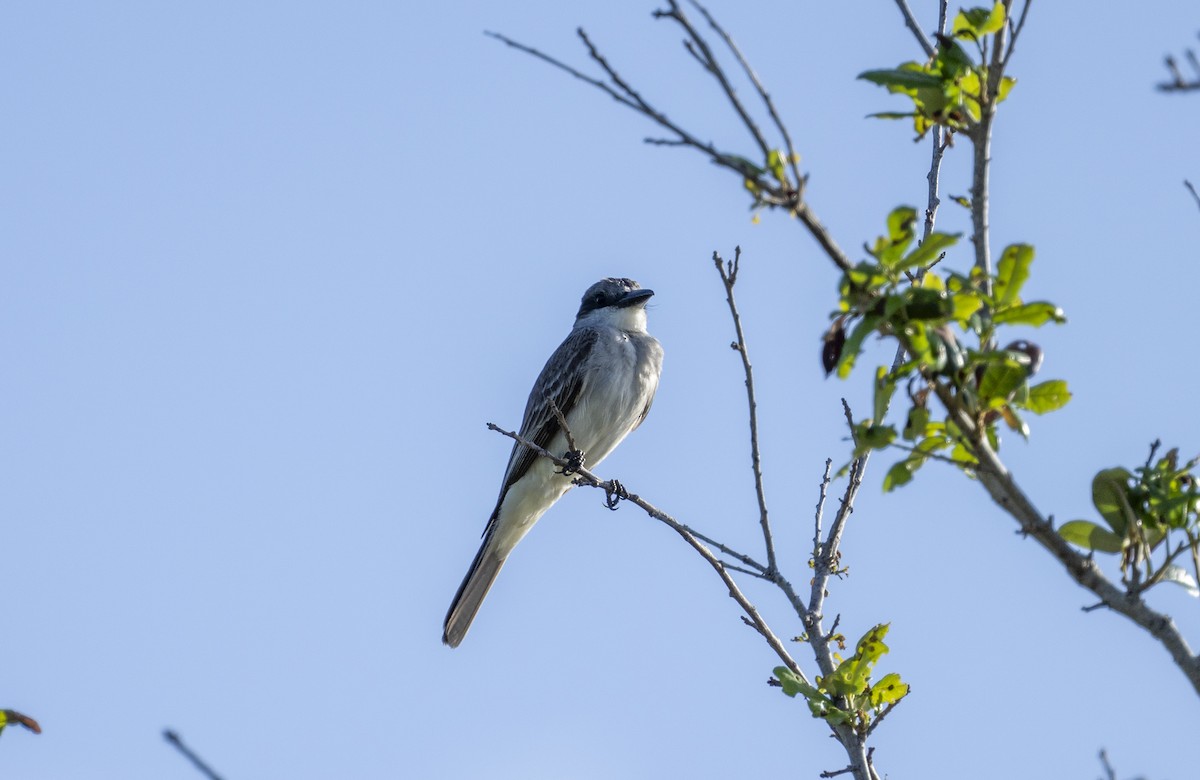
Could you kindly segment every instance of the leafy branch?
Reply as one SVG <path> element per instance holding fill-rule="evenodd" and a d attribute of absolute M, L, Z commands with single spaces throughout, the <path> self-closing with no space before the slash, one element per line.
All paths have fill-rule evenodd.
<path fill-rule="evenodd" d="M 1192 464 L 1154 462 L 1117 480 L 1129 509 L 1117 514 L 1099 510 L 1108 527 L 1065 524 L 1062 531 L 1033 504 L 999 457 L 1001 426 L 1029 438 L 1025 414 L 1048 414 L 1070 401 L 1064 380 L 1033 381 L 1043 362 L 1039 345 L 1009 334 L 1011 328 L 1066 322 L 1061 308 L 1049 301 L 1023 298 L 1036 252 L 1029 244 L 1013 243 L 994 258 L 990 245 L 990 143 L 998 110 L 1017 84 L 1008 69 L 1033 1 L 998 0 L 989 6 L 963 10 L 950 21 L 942 1 L 937 33 L 927 38 L 904 0 L 895 1 L 926 59 L 865 72 L 859 77 L 909 101 L 903 110 L 877 113 L 877 118 L 910 120 L 918 137 L 932 136 L 929 200 L 918 240 L 918 210 L 901 206 L 887 216 L 885 233 L 863 249 L 868 258 L 854 263 L 810 210 L 792 139 L 762 83 L 727 33 L 699 3 L 691 2 L 730 51 L 765 107 L 769 123 L 757 122 L 707 40 L 675 1 L 653 15 L 684 30 L 684 49 L 716 83 L 753 143 L 747 151 L 719 149 L 668 118 L 618 73 L 581 28 L 578 33 L 600 75 L 595 77 L 498 33 L 488 34 L 585 82 L 654 122 L 667 136 L 645 139 L 648 144 L 689 147 L 739 176 L 756 209 L 783 209 L 808 229 L 839 273 L 838 305 L 821 349 L 826 370 L 847 378 L 871 336 L 895 342 L 897 360 L 875 370 L 873 413 L 860 421 L 851 420 L 855 450 L 840 516 L 822 539 L 819 506 L 813 558 L 814 584 L 809 604 L 803 604 L 774 566 L 765 497 L 757 491 L 768 564 L 735 557 L 739 570 L 778 585 L 804 622 L 821 673 L 810 681 L 786 661 L 776 678 L 787 692 L 805 697 L 814 713 L 826 720 L 849 753 L 856 778 L 874 773 L 864 740 L 890 705 L 864 681 L 854 671 L 875 662 L 883 634 L 867 632 L 851 659 L 836 663 L 832 647 L 845 638 L 820 624 L 825 582 L 840 571 L 836 545 L 871 451 L 895 448 L 905 453 L 883 478 L 886 490 L 908 483 L 927 460 L 946 461 L 978 481 L 991 499 L 1105 607 L 1121 614 L 1157 639 L 1200 694 L 1200 662 L 1170 617 L 1151 608 L 1143 598 L 1147 589 L 1162 582 L 1188 583 L 1178 574 L 1190 549 L 1198 579 Z M 971 267 L 960 272 L 939 267 L 963 236 L 934 230 L 940 160 L 957 135 L 972 144 L 970 198 L 955 199 L 971 211 Z M 715 257 L 727 289 L 750 394 L 753 466 L 757 488 L 761 479 L 751 371 L 732 296 L 737 260 L 727 266 Z M 1119 539 L 1122 579 L 1116 584 L 1098 567 L 1093 554 L 1114 546 Z M 902 427 L 887 422 L 896 398 L 908 398 Z M 728 567 L 713 556 L 709 563 L 726 577 Z"/>

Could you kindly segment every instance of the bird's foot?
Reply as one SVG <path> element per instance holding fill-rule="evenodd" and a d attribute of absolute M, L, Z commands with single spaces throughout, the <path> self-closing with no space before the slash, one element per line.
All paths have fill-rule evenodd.
<path fill-rule="evenodd" d="M 572 449 L 565 453 L 563 457 L 567 464 L 560 470 L 557 473 L 564 476 L 570 476 L 578 472 L 584 466 L 584 452 Z"/>
<path fill-rule="evenodd" d="M 605 489 L 605 506 L 610 510 L 615 511 L 618 507 L 619 502 L 629 498 L 629 494 L 625 488 L 618 480 L 613 479 Z"/>

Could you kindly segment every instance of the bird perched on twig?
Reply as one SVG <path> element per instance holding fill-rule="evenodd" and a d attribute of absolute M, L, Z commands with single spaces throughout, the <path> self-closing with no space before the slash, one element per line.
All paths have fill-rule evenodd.
<path fill-rule="evenodd" d="M 658 341 L 646 332 L 646 305 L 653 292 L 626 278 L 605 278 L 589 287 L 583 296 L 571 332 L 546 363 L 529 396 L 519 434 L 552 453 L 569 453 L 594 468 L 645 419 L 653 401 L 661 371 L 663 351 Z M 571 477 L 517 441 L 513 448 L 495 509 L 486 526 L 480 548 L 451 605 L 444 624 L 443 643 L 455 648 L 461 643 L 482 602 L 510 553 L 540 517 L 572 487 Z"/>

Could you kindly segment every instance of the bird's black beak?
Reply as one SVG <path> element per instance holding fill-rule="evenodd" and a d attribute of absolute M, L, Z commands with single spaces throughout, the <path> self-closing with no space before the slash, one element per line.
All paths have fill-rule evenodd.
<path fill-rule="evenodd" d="M 654 295 L 654 291 L 647 289 L 637 289 L 629 292 L 617 303 L 617 307 L 623 308 L 643 303 Z"/>

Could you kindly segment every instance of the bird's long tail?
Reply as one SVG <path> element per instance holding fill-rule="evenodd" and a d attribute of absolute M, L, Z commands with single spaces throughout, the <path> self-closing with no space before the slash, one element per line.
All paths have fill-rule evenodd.
<path fill-rule="evenodd" d="M 457 592 L 445 619 L 443 638 L 443 643 L 453 648 L 458 646 L 465 636 L 483 601 L 495 580 L 505 560 L 490 544 L 490 538 L 486 538 L 480 548 L 467 574 Z"/>

